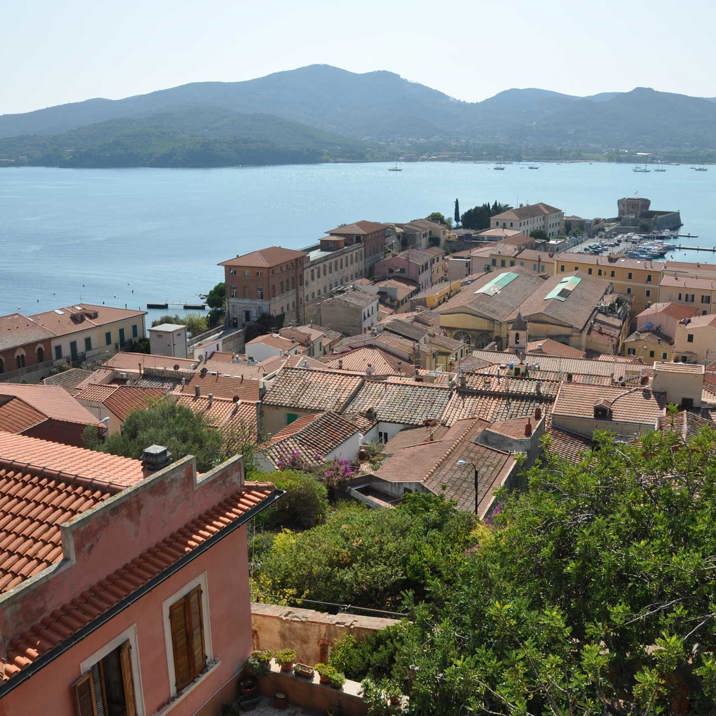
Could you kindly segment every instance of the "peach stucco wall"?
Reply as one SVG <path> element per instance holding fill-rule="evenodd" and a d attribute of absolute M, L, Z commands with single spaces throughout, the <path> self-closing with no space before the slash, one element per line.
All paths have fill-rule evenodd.
<path fill-rule="evenodd" d="M 154 714 L 167 705 L 170 693 L 162 609 L 163 602 L 193 579 L 203 573 L 207 576 L 213 657 L 218 663 L 208 676 L 167 712 L 177 716 L 194 713 L 235 676 L 251 649 L 251 618 L 249 601 L 246 534 L 246 527 L 241 527 L 86 638 L 81 641 L 0 700 L 0 716 L 18 716 L 22 714 L 52 714 L 56 716 L 74 716 L 74 709 L 70 685 L 80 674 L 80 663 L 134 624 L 137 630 L 138 656 L 142 684 L 134 686 L 143 699 L 145 714 Z"/>

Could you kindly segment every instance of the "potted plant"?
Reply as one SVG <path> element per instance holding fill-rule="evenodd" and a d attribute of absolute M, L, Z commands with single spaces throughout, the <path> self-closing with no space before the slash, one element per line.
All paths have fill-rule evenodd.
<path fill-rule="evenodd" d="M 341 690 L 346 680 L 346 678 L 344 674 L 336 669 L 333 670 L 329 677 L 329 684 L 333 689 Z"/>
<path fill-rule="evenodd" d="M 292 649 L 283 649 L 276 652 L 274 656 L 281 668 L 281 672 L 291 672 L 297 657 L 296 651 Z"/>
<path fill-rule="evenodd" d="M 330 677 L 335 671 L 334 667 L 324 663 L 317 663 L 315 666 L 315 670 L 318 672 L 319 676 L 320 683 L 326 685 L 330 684 Z"/>
<path fill-rule="evenodd" d="M 295 663 L 293 668 L 295 676 L 308 679 L 312 679 L 315 672 L 314 667 L 301 663 Z"/>
<path fill-rule="evenodd" d="M 272 653 L 267 650 L 259 650 L 252 652 L 247 661 L 247 666 L 251 673 L 257 677 L 264 675 L 270 670 L 270 664 L 272 657 Z"/>

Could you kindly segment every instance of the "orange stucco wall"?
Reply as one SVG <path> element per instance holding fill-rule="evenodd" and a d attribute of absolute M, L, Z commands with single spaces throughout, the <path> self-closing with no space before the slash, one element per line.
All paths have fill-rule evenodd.
<path fill-rule="evenodd" d="M 170 693 L 162 608 L 163 602 L 197 576 L 206 572 L 213 655 L 218 665 L 181 700 L 167 711 L 173 715 L 193 714 L 235 676 L 251 649 L 251 620 L 248 583 L 246 528 L 242 527 L 227 537 L 166 581 L 161 584 L 89 636 L 81 641 L 0 700 L 0 716 L 25 716 L 45 714 L 56 716 L 74 716 L 71 685 L 80 674 L 80 664 L 132 625 L 136 626 L 141 685 L 135 684 L 136 692 L 143 700 L 145 714 L 154 714 L 167 705 Z"/>

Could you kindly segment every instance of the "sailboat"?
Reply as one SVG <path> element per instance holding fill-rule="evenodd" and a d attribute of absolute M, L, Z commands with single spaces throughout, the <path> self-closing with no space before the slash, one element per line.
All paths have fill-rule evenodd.
<path fill-rule="evenodd" d="M 395 164 L 393 167 L 389 167 L 389 169 L 387 170 L 394 172 L 401 172 L 402 170 L 402 168 L 398 166 L 397 160 Z"/>
<path fill-rule="evenodd" d="M 647 168 L 646 162 L 643 167 L 638 166 L 634 166 L 633 168 L 633 172 L 644 173 L 649 173 L 651 170 Z"/>

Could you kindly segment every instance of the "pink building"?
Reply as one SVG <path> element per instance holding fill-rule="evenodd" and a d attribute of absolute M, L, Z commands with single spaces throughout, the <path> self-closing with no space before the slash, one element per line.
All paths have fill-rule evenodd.
<path fill-rule="evenodd" d="M 281 496 L 271 485 L 245 482 L 239 456 L 199 476 L 191 456 L 170 464 L 161 448 L 145 453 L 145 463 L 24 436 L 0 432 L 0 716 L 51 714 L 58 716 L 142 716 L 146 714 L 218 714 L 222 704 L 235 699 L 236 677 L 252 647 L 246 536 L 246 522 Z"/>
<path fill-rule="evenodd" d="M 677 303 L 663 302 L 653 304 L 642 311 L 636 316 L 636 326 L 638 332 L 651 332 L 660 333 L 671 339 L 675 337 L 678 324 L 682 321 L 698 315 L 699 311 L 696 307 Z"/>

